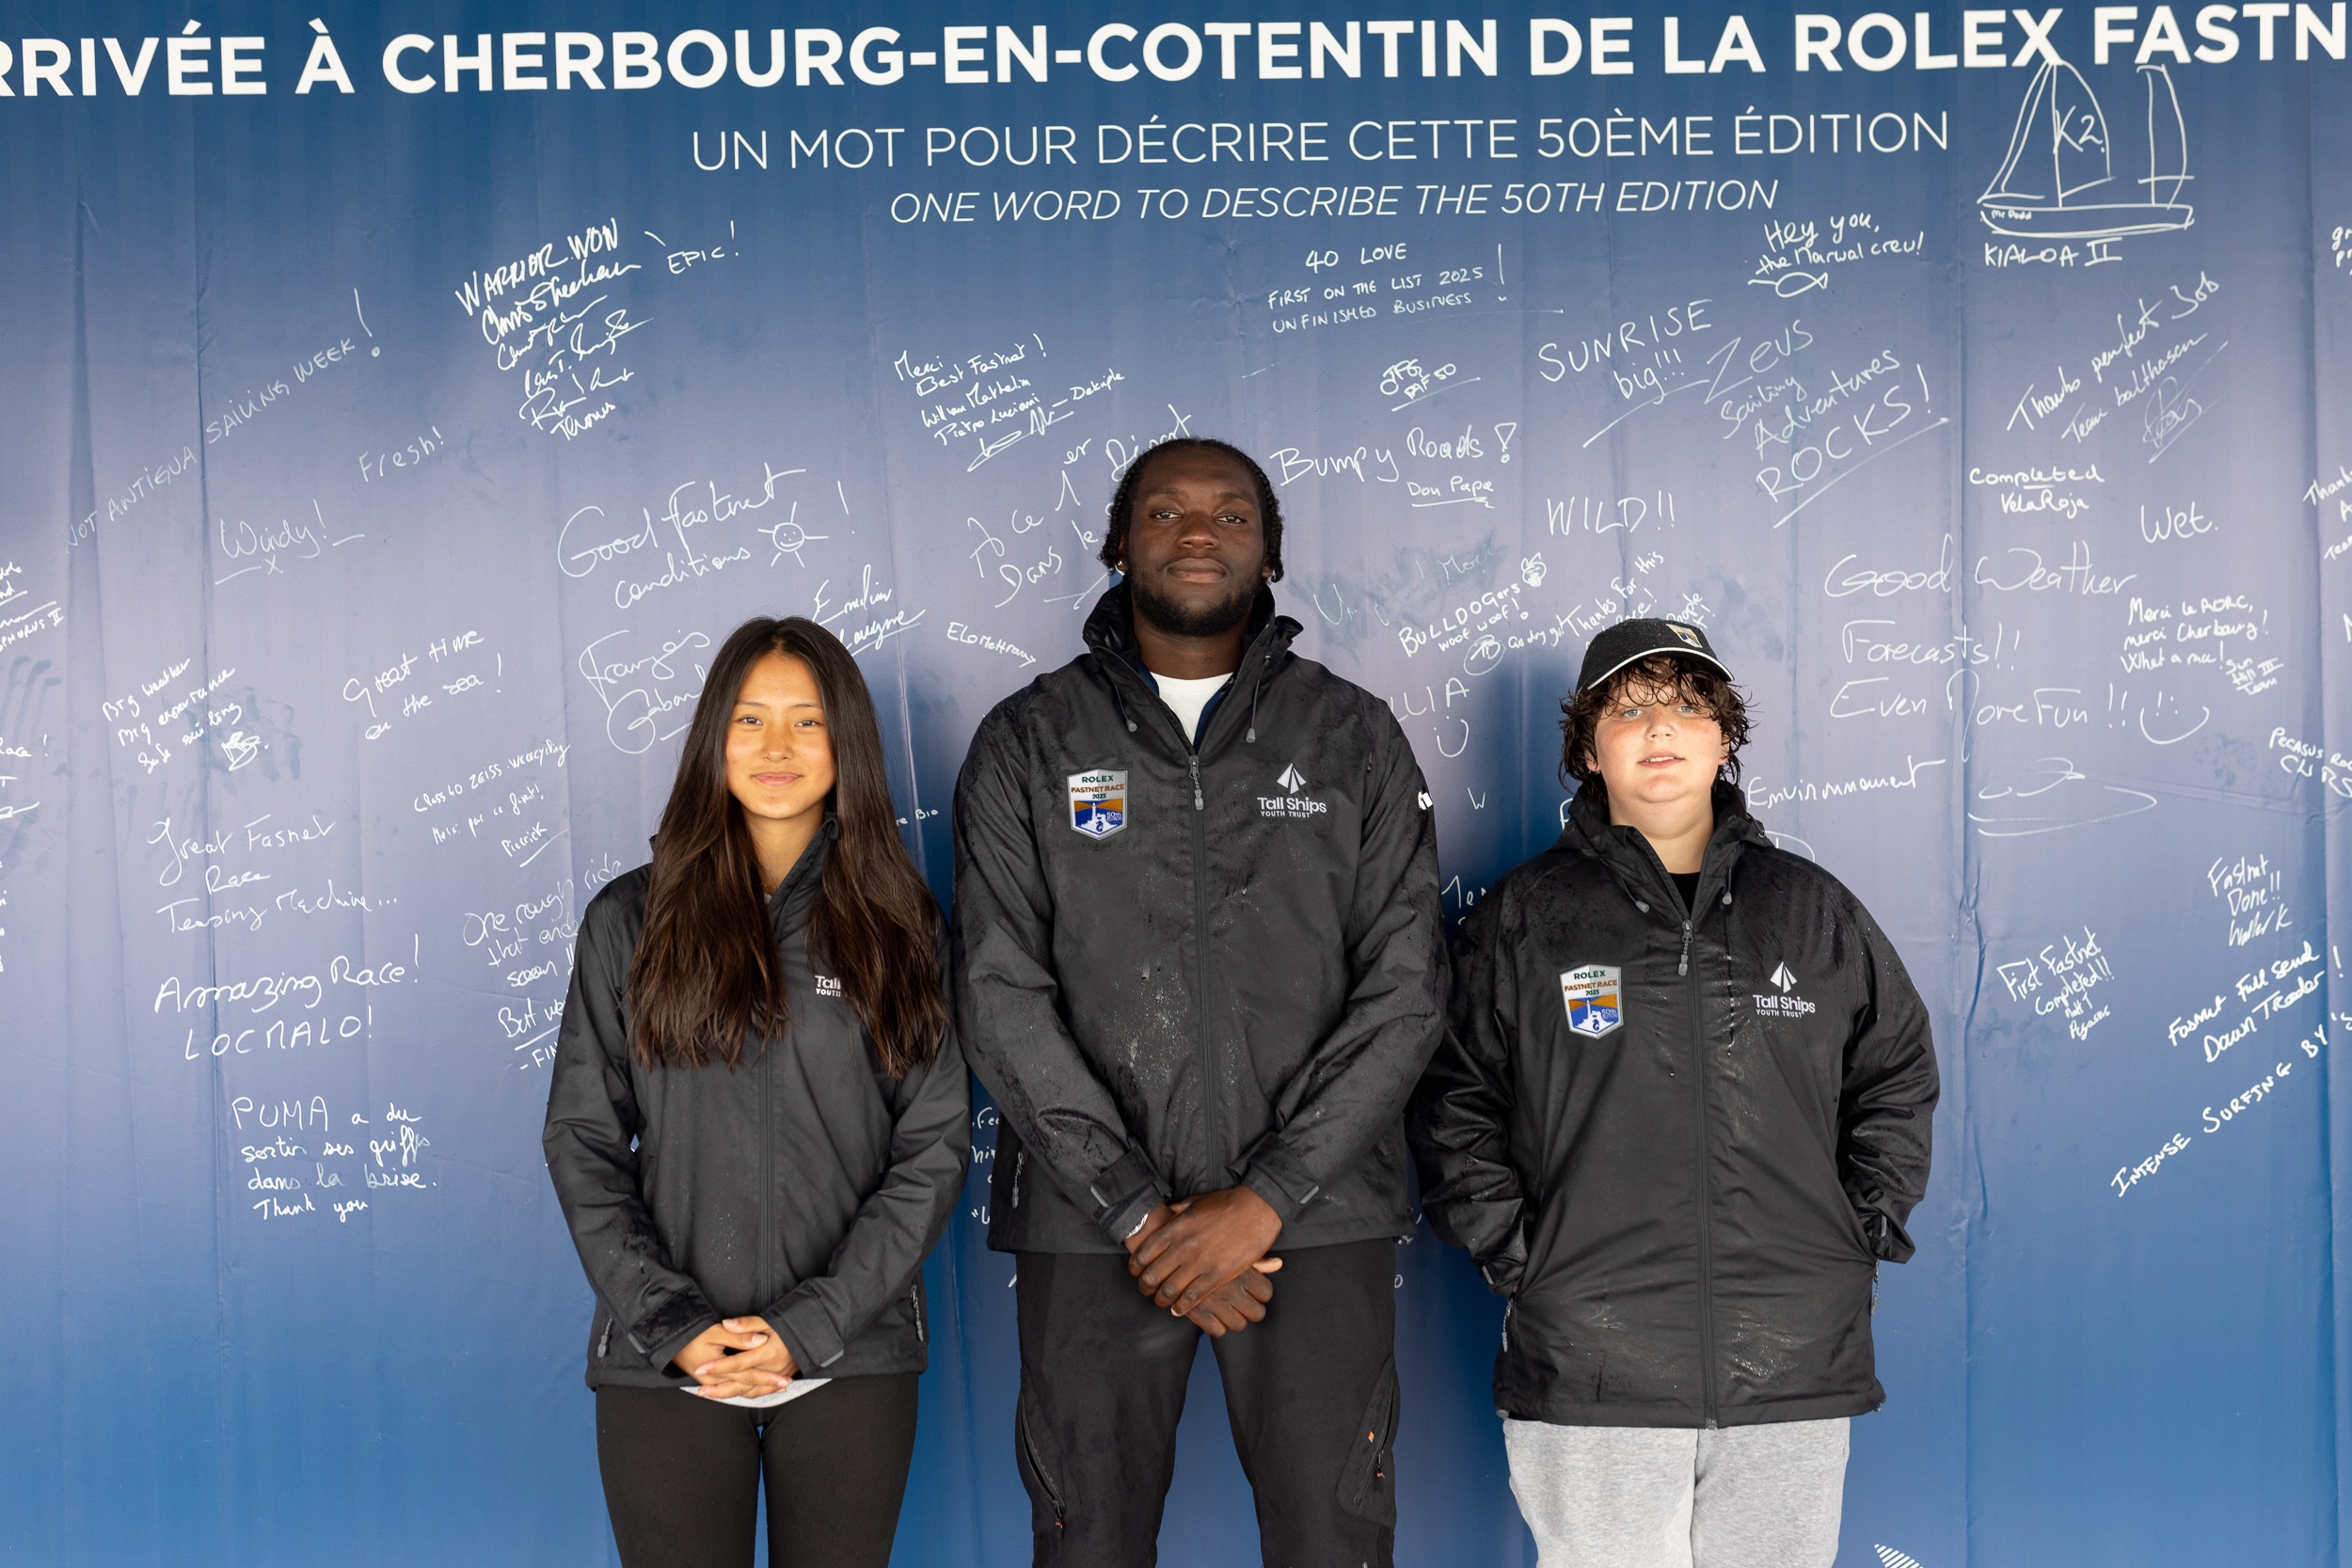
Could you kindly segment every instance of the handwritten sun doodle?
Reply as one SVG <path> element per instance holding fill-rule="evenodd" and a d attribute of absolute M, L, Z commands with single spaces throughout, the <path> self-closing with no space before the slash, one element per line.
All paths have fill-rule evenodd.
<path fill-rule="evenodd" d="M 802 552 L 810 544 L 823 541 L 829 536 L 811 532 L 798 521 L 798 502 L 794 501 L 790 516 L 777 522 L 760 527 L 756 531 L 768 538 L 773 551 L 769 564 L 772 566 L 780 562 L 785 556 L 790 555 L 798 565 L 805 567 L 807 563 Z"/>

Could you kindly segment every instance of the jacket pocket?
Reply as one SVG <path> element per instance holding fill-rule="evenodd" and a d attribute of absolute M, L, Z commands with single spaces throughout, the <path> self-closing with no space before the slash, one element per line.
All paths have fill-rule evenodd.
<path fill-rule="evenodd" d="M 1396 1519 L 1392 1445 L 1398 1415 L 1399 1390 L 1392 1356 L 1384 1363 L 1359 1429 L 1365 1436 L 1352 1440 L 1348 1461 L 1343 1469 L 1337 1499 L 1343 1511 L 1385 1528 L 1393 1528 Z"/>
<path fill-rule="evenodd" d="M 1018 1397 L 1016 1418 L 1016 1456 L 1019 1470 L 1032 1502 L 1032 1531 L 1041 1538 L 1060 1536 L 1067 1516 L 1064 1497 L 1057 1481 L 1057 1464 L 1033 1393 L 1025 1377 Z"/>

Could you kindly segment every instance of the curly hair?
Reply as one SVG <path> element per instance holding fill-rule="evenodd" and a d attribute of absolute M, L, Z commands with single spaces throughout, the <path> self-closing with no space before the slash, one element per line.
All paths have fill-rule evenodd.
<path fill-rule="evenodd" d="M 1594 757 L 1599 718 L 1635 688 L 1652 695 L 1667 689 L 1711 717 L 1722 730 L 1727 755 L 1719 775 L 1724 782 L 1737 784 L 1741 768 L 1739 754 L 1749 736 L 1749 719 L 1741 695 L 1733 682 L 1717 667 L 1687 656 L 1661 654 L 1627 666 L 1601 683 L 1561 702 L 1563 742 L 1560 773 L 1564 784 L 1572 781 L 1605 802 L 1606 786 Z"/>
<path fill-rule="evenodd" d="M 1132 512 L 1140 479 L 1151 460 L 1161 453 L 1186 449 L 1212 451 L 1242 464 L 1254 480 L 1270 582 L 1283 578 L 1281 542 L 1283 526 L 1280 507 L 1267 475 L 1257 462 L 1235 446 L 1219 439 L 1187 436 L 1173 438 L 1148 449 L 1130 463 L 1118 486 L 1107 510 L 1108 528 L 1098 559 L 1107 569 L 1120 570 L 1124 557 Z"/>

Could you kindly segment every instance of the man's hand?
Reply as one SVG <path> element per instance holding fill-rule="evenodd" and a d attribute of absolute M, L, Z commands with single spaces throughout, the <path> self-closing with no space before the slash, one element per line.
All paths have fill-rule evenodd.
<path fill-rule="evenodd" d="M 762 1396 L 784 1390 L 798 1372 L 789 1352 L 761 1317 L 730 1318 L 698 1335 L 674 1358 L 674 1364 L 697 1381 L 701 1397 L 718 1399 Z"/>
<path fill-rule="evenodd" d="M 1124 1243 L 1131 1259 L 1141 1245 L 1185 1206 L 1183 1199 L 1174 1204 L 1159 1204 L 1151 1210 L 1125 1239 Z M 1131 1266 L 1131 1274 L 1136 1272 Z"/>
<path fill-rule="evenodd" d="M 1258 1265 L 1245 1270 L 1232 1280 L 1213 1291 L 1187 1315 L 1188 1319 L 1214 1338 L 1235 1333 L 1264 1319 L 1273 1291 L 1268 1273 L 1279 1266 L 1279 1259 L 1262 1259 Z"/>
<path fill-rule="evenodd" d="M 1278 1213 L 1253 1191 L 1244 1186 L 1203 1195 L 1164 1211 L 1155 1208 L 1129 1242 L 1130 1268 L 1143 1292 L 1176 1314 L 1189 1316 L 1212 1292 L 1264 1259 L 1282 1226 Z"/>

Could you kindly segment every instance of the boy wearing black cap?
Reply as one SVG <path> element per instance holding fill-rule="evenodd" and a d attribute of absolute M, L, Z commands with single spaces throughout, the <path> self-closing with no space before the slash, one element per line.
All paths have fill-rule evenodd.
<path fill-rule="evenodd" d="M 1448 1037 L 1407 1114 L 1428 1215 L 1440 1238 L 1467 1248 L 1491 1288 L 1510 1300 L 1494 1381 L 1515 1491 L 1546 1568 L 1828 1568 L 1836 1557 L 1850 1418 L 1882 1404 L 1868 1329 L 1879 1263 L 1911 1257 L 1904 1221 L 1924 1191 L 1938 1077 L 1926 1011 L 1889 942 L 1859 901 L 1822 868 L 1773 846 L 1735 788 L 1748 717 L 1701 627 L 1651 618 L 1619 623 L 1594 639 L 1564 717 L 1563 771 L 1581 784 L 1557 844 L 1502 879 L 1466 921 L 1455 945 Z"/>

